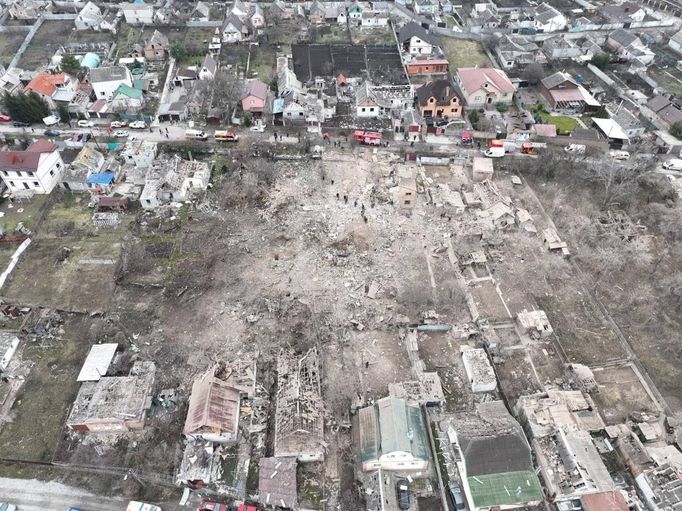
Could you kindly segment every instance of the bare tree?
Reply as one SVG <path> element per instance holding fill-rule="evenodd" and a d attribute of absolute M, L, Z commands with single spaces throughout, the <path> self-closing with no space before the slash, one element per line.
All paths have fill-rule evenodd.
<path fill-rule="evenodd" d="M 212 82 L 213 86 L 212 89 L 211 108 L 220 111 L 224 119 L 230 115 L 230 110 L 241 97 L 243 87 L 242 82 L 235 73 L 229 70 L 219 70 L 216 74 Z"/>

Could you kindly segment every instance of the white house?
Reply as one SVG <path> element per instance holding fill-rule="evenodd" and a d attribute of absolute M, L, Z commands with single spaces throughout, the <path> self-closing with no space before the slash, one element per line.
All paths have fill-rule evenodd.
<path fill-rule="evenodd" d="M 356 0 L 348 9 L 348 18 L 351 20 L 358 21 L 362 18 L 362 13 L 364 10 L 362 6 Z"/>
<path fill-rule="evenodd" d="M 120 85 L 125 85 L 131 88 L 133 85 L 132 76 L 128 68 L 124 66 L 113 66 L 111 67 L 94 68 L 89 71 L 89 80 L 97 99 L 103 99 L 108 100 L 112 99 L 113 93 L 118 89 Z"/>
<path fill-rule="evenodd" d="M 257 29 L 265 26 L 265 20 L 262 8 L 258 4 L 254 4 L 254 5 L 249 14 L 249 20 L 252 26 Z"/>
<path fill-rule="evenodd" d="M 112 32 L 116 31 L 116 17 L 105 17 L 98 6 L 91 2 L 87 2 L 78 14 L 74 21 L 76 30 L 94 30 L 98 31 L 107 30 Z"/>
<path fill-rule="evenodd" d="M 0 152 L 0 175 L 11 193 L 19 193 L 29 191 L 36 194 L 49 194 L 56 185 L 64 167 L 64 163 L 55 143 L 44 140 L 38 140 L 32 144 L 24 151 L 6 151 Z"/>
<path fill-rule="evenodd" d="M 283 117 L 288 121 L 305 119 L 306 115 L 306 108 L 300 104 L 296 102 L 291 102 L 284 106 L 283 113 Z"/>
<path fill-rule="evenodd" d="M 403 49 L 411 55 L 431 55 L 439 48 L 440 42 L 436 36 L 428 32 L 421 26 L 414 22 L 409 22 L 398 30 L 398 39 Z"/>
<path fill-rule="evenodd" d="M 249 31 L 248 26 L 235 14 L 233 13 L 228 15 L 222 27 L 222 38 L 223 42 L 232 43 L 239 42 L 247 39 L 249 35 Z"/>
<path fill-rule="evenodd" d="M 433 2 L 432 0 L 414 0 L 413 5 L 413 9 L 416 14 L 423 15 L 433 15 L 437 12 L 438 4 Z"/>
<path fill-rule="evenodd" d="M 248 15 L 249 10 L 245 3 L 241 0 L 235 0 L 232 7 L 228 13 L 233 14 L 239 17 L 244 17 Z"/>
<path fill-rule="evenodd" d="M 677 53 L 682 55 L 682 30 L 673 35 L 669 41 L 668 46 Z"/>
<path fill-rule="evenodd" d="M 198 76 L 200 80 L 210 80 L 214 79 L 217 71 L 217 62 L 209 52 L 205 57 L 199 72 Z"/>
<path fill-rule="evenodd" d="M 372 471 L 380 468 L 386 471 L 422 471 L 427 469 L 429 465 L 428 442 L 425 425 L 420 407 L 416 404 L 408 403 L 402 398 L 386 397 L 378 400 L 375 404 L 359 410 L 359 435 L 362 465 L 363 471 Z"/>
<path fill-rule="evenodd" d="M 124 84 L 120 84 L 112 94 L 110 105 L 110 110 L 117 112 L 136 112 L 143 107 L 144 103 L 143 93 L 140 89 L 136 89 Z"/>
<path fill-rule="evenodd" d="M 367 28 L 384 27 L 388 26 L 389 17 L 388 13 L 382 12 L 366 11 L 362 13 L 360 21 L 360 26 L 363 28 Z"/>
<path fill-rule="evenodd" d="M 122 12 L 127 24 L 132 25 L 143 25 L 141 24 L 149 25 L 153 24 L 154 16 L 154 7 L 150 4 L 125 3 L 120 5 Z"/>
<path fill-rule="evenodd" d="M 567 21 L 564 15 L 552 6 L 542 2 L 538 7 L 535 8 L 534 22 L 534 26 L 538 31 L 549 32 L 561 31 L 566 27 Z"/>

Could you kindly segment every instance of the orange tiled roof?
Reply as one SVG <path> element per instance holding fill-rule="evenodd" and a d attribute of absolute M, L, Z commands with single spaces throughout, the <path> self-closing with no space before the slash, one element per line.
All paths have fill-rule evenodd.
<path fill-rule="evenodd" d="M 46 96 L 52 96 L 58 85 L 62 85 L 66 80 L 66 74 L 64 73 L 53 74 L 45 72 L 42 72 L 31 80 L 24 90 L 27 91 L 33 91 Z"/>

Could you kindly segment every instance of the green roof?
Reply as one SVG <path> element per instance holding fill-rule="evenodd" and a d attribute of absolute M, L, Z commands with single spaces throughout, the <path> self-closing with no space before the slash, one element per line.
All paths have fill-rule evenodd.
<path fill-rule="evenodd" d="M 124 95 L 132 99 L 141 99 L 143 94 L 141 90 L 133 88 L 124 84 L 120 84 L 113 94 L 112 98 L 115 98 L 119 94 Z"/>
<path fill-rule="evenodd" d="M 467 481 L 475 507 L 488 507 L 518 504 L 542 501 L 543 493 L 534 471 L 519 471 L 496 474 L 491 474 L 468 477 Z"/>
<path fill-rule="evenodd" d="M 428 460 L 428 442 L 426 429 L 419 406 L 406 403 L 404 399 L 389 397 L 385 397 L 377 401 L 374 405 L 359 410 L 359 422 L 361 457 L 363 462 L 376 460 L 383 455 L 394 452 L 404 452 L 411 453 L 414 458 Z"/>

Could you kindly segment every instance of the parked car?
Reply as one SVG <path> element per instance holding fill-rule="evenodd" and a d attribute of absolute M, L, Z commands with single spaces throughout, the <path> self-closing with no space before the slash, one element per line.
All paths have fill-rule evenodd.
<path fill-rule="evenodd" d="M 624 161 L 629 160 L 630 156 L 629 152 L 622 150 L 612 150 L 609 154 L 611 158 L 616 159 L 614 160 Z"/>
<path fill-rule="evenodd" d="M 57 130 L 49 129 L 44 131 L 44 135 L 48 137 L 56 137 L 60 136 L 60 132 Z"/>
<path fill-rule="evenodd" d="M 466 510 L 466 506 L 461 488 L 457 483 L 451 481 L 448 483 L 449 491 L 450 495 L 457 511 Z"/>
<path fill-rule="evenodd" d="M 682 159 L 672 159 L 667 161 L 662 164 L 662 168 L 667 170 L 682 171 Z"/>
<path fill-rule="evenodd" d="M 147 126 L 145 122 L 143 121 L 135 121 L 129 124 L 129 128 L 134 129 L 145 129 Z"/>
<path fill-rule="evenodd" d="M 265 125 L 259 123 L 250 127 L 250 131 L 261 133 L 263 133 L 265 130 Z"/>
<path fill-rule="evenodd" d="M 16 511 L 16 509 L 17 509 L 15 505 L 8 503 L 4 503 L 0 502 L 0 511 Z"/>
<path fill-rule="evenodd" d="M 407 481 L 405 480 L 399 480 L 397 483 L 397 497 L 399 509 L 404 510 L 410 510 L 410 493 Z"/>
<path fill-rule="evenodd" d="M 10 116 L 2 114 L 0 114 L 0 122 L 9 122 L 12 120 Z"/>
<path fill-rule="evenodd" d="M 198 507 L 197 506 L 197 511 L 228 511 L 228 506 L 225 504 L 212 501 L 202 501 Z"/>
<path fill-rule="evenodd" d="M 504 157 L 505 153 L 505 151 L 504 147 L 494 146 L 496 147 L 491 147 L 484 152 L 484 156 L 491 158 L 499 158 Z"/>
<path fill-rule="evenodd" d="M 584 154 L 586 150 L 586 146 L 582 144 L 568 144 L 564 149 L 565 152 L 570 152 L 580 154 Z"/>
<path fill-rule="evenodd" d="M 127 138 L 129 135 L 129 131 L 125 130 L 118 130 L 114 132 L 114 137 Z"/>
<path fill-rule="evenodd" d="M 93 121 L 85 120 L 79 120 L 76 124 L 80 127 L 92 127 L 94 126 L 94 122 Z"/>
<path fill-rule="evenodd" d="M 19 121 L 13 121 L 12 124 L 15 127 L 27 127 L 31 126 L 31 123 L 27 122 Z"/>
<path fill-rule="evenodd" d="M 113 128 L 120 128 L 125 127 L 127 126 L 127 122 L 123 121 L 113 121 L 110 123 L 110 127 Z"/>

